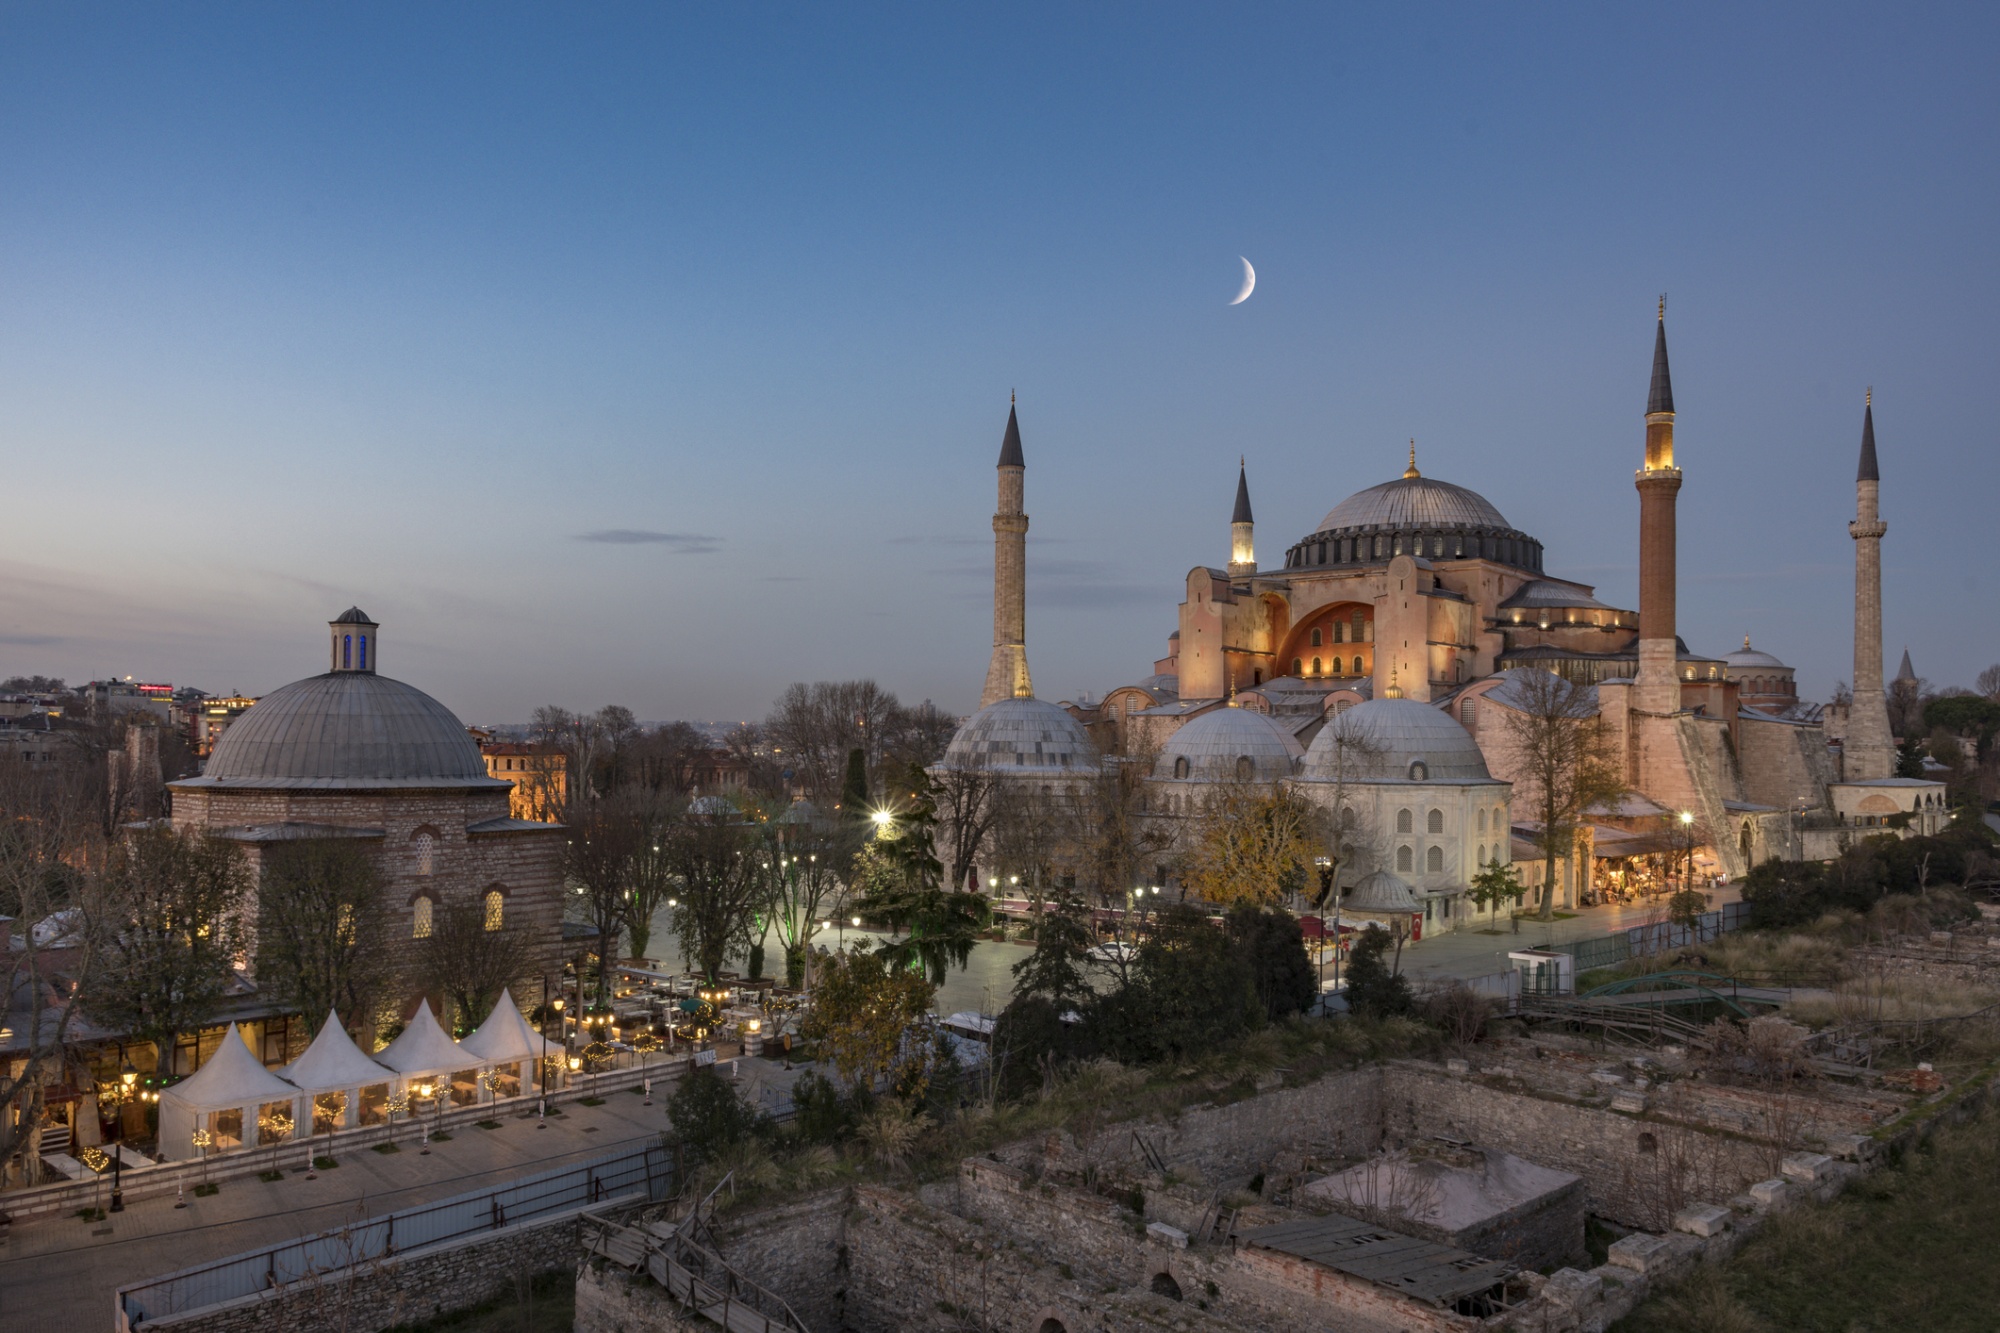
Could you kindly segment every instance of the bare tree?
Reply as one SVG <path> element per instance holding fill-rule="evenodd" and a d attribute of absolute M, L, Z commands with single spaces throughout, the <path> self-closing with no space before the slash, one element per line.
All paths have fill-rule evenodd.
<path fill-rule="evenodd" d="M 1155 865 L 1173 852 L 1182 822 L 1152 818 L 1146 808 L 1146 780 L 1152 766 L 1150 755 L 1130 761 L 1108 763 L 1078 791 L 1082 859 L 1101 894 L 1116 893 L 1151 882 Z"/>
<path fill-rule="evenodd" d="M 2000 663 L 1995 663 L 1982 670 L 1977 677 L 1975 683 L 1977 692 L 1992 702 L 2000 703 Z"/>
<path fill-rule="evenodd" d="M 257 977 L 273 998 L 298 1010 L 312 1029 L 332 1010 L 341 1013 L 348 1024 L 372 1035 L 395 982 L 381 875 L 367 851 L 352 840 L 314 837 L 271 846 L 263 856 L 257 899 Z"/>
<path fill-rule="evenodd" d="M 733 806 L 726 806 L 717 798 L 708 798 L 716 804 L 701 803 L 687 810 L 662 846 L 678 885 L 679 905 L 675 917 L 685 964 L 698 968 L 705 979 L 713 983 L 732 949 L 748 945 L 751 922 L 766 899 L 768 884 L 755 844 L 757 834 L 753 822 Z"/>
<path fill-rule="evenodd" d="M 992 771 L 982 768 L 964 769 L 940 769 L 934 776 L 932 785 L 944 846 L 949 850 L 948 883 L 955 890 L 964 890 L 1000 814 L 1000 803 L 996 798 L 999 780 Z"/>
<path fill-rule="evenodd" d="M 485 1020 L 504 989 L 515 986 L 535 968 L 535 949 L 526 932 L 517 926 L 490 927 L 482 902 L 461 901 L 443 904 L 433 913 L 431 934 L 419 943 L 418 967 L 426 988 L 444 996 L 449 1006 L 445 1018 L 449 1028 L 462 1034 Z"/>
<path fill-rule="evenodd" d="M 641 847 L 649 845 L 654 833 L 642 814 L 627 800 L 599 799 L 578 807 L 570 822 L 565 852 L 565 874 L 569 914 L 595 930 L 598 965 L 596 996 L 599 1007 L 609 1005 L 612 967 L 617 960 L 622 933 L 630 916 L 629 898 L 635 863 Z"/>
<path fill-rule="evenodd" d="M 1532 838 L 1543 854 L 1544 870 L 1538 920 L 1553 920 L 1556 864 L 1560 858 L 1577 856 L 1578 833 L 1586 810 L 1595 804 L 1617 800 L 1627 789 L 1598 714 L 1594 691 L 1551 672 L 1530 670 L 1519 672 L 1505 702 L 1504 724 L 1519 753 L 1516 793 L 1540 823 Z"/>
<path fill-rule="evenodd" d="M 762 845 L 758 852 L 759 869 L 766 875 L 766 909 L 785 956 L 787 986 L 798 987 L 808 984 L 811 955 L 808 946 L 823 912 L 832 910 L 842 890 L 841 868 L 851 862 L 858 830 L 855 822 L 835 819 L 816 810 L 810 803 L 798 802 L 776 816 L 759 822 Z"/>
<path fill-rule="evenodd" d="M 1383 776 L 1376 771 L 1389 746 L 1345 713 L 1329 720 L 1324 763 L 1310 787 L 1327 813 L 1316 829 L 1324 840 L 1320 855 L 1327 861 L 1322 886 L 1315 890 L 1316 906 L 1323 911 L 1328 899 L 1338 894 L 1342 875 L 1348 876 L 1350 885 L 1361 868 L 1381 862 L 1383 850 L 1379 826 L 1366 801 L 1358 807 L 1354 799 L 1358 788 L 1368 779 Z"/>
<path fill-rule="evenodd" d="M 219 1008 L 245 937 L 243 914 L 255 887 L 246 859 L 237 845 L 196 828 L 183 832 L 155 824 L 112 846 L 105 875 L 105 936 L 98 982 L 84 996 L 85 1010 L 95 1021 L 152 1042 L 159 1052 L 159 1068 L 170 1069 L 176 1037 L 206 1024 Z"/>
<path fill-rule="evenodd" d="M 1070 786 L 1008 780 L 1002 775 L 993 794 L 995 812 L 990 833 L 994 861 L 1004 877 L 1000 889 L 1020 888 L 1034 903 L 1036 913 L 1062 880 L 1073 874 L 1084 842 L 1080 801 Z"/>
<path fill-rule="evenodd" d="M 840 792 L 849 751 L 861 749 L 870 775 L 881 775 L 888 746 L 897 739 L 902 710 L 895 697 L 869 680 L 791 685 L 776 703 L 764 726 L 765 736 L 782 768 L 792 770 L 792 780 L 817 802 L 832 802 Z"/>
<path fill-rule="evenodd" d="M 32 1183 L 43 1116 L 43 1089 L 62 1061 L 80 995 L 95 987 L 104 918 L 98 889 L 104 845 L 86 774 L 78 766 L 55 764 L 38 771 L 21 759 L 0 756 L 0 916 L 12 918 L 13 942 L 0 958 L 5 980 L 0 1006 L 15 1034 L 13 1058 L 0 1064 L 0 1183 Z"/>

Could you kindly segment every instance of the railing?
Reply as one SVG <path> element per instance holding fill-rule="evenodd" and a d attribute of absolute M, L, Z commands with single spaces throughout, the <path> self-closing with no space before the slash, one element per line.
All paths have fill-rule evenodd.
<path fill-rule="evenodd" d="M 1750 904 L 1734 902 L 1700 916 L 1691 927 L 1663 921 L 1634 926 L 1607 936 L 1538 946 L 1549 950 L 1571 954 L 1579 973 L 1624 962 L 1633 957 L 1660 953 L 1716 939 L 1722 934 L 1742 928 L 1750 919 Z"/>
<path fill-rule="evenodd" d="M 674 1174 L 667 1149 L 654 1144 L 573 1166 L 555 1169 L 501 1186 L 370 1219 L 320 1235 L 273 1246 L 122 1287 L 116 1293 L 118 1329 L 125 1333 L 143 1320 L 156 1320 L 251 1296 L 299 1282 L 331 1278 L 399 1254 L 638 1195 L 655 1200 L 664 1197 Z"/>
<path fill-rule="evenodd" d="M 731 1172 L 669 1229 L 656 1224 L 634 1227 L 602 1215 L 585 1213 L 580 1220 L 584 1253 L 607 1259 L 633 1272 L 643 1271 L 679 1302 L 731 1333 L 805 1333 L 805 1325 L 783 1298 L 743 1276 L 719 1255 L 719 1246 L 707 1222 L 713 1217 L 715 1196 L 733 1182 Z"/>

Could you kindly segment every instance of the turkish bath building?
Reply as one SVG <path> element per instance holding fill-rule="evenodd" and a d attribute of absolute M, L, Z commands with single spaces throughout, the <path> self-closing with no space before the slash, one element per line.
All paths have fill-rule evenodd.
<path fill-rule="evenodd" d="M 1572 905 L 1593 862 L 1667 849 L 1682 811 L 1693 817 L 1709 867 L 1736 876 L 1771 855 L 1831 854 L 1835 843 L 1808 830 L 1876 824 L 1908 812 L 1919 829 L 1942 825 L 1942 785 L 1897 779 L 1882 696 L 1878 487 L 1871 400 L 1866 406 L 1857 490 L 1855 700 L 1842 735 L 1829 737 L 1824 707 L 1797 699 L 1792 667 L 1750 645 L 1718 655 L 1693 651 L 1676 634 L 1676 505 L 1682 474 L 1674 449 L 1675 410 L 1661 303 L 1638 469 L 1639 609 L 1610 606 L 1588 585 L 1545 568 L 1543 544 L 1472 489 L 1422 474 L 1413 445 L 1403 474 L 1342 499 L 1269 570 L 1259 567 L 1247 470 L 1239 470 L 1226 565 L 1191 569 L 1166 653 L 1141 680 L 1110 690 L 1093 706 L 1034 699 L 1025 637 L 1025 459 L 1017 416 L 1011 408 L 999 462 L 994 645 L 980 710 L 959 731 L 940 766 L 996 769 L 1005 779 L 1056 787 L 1111 764 L 1147 765 L 1145 808 L 1151 818 L 1186 819 L 1224 782 L 1284 782 L 1374 828 L 1373 853 L 1341 870 L 1343 888 L 1361 880 L 1403 903 L 1381 880 L 1396 879 L 1438 930 L 1464 917 L 1454 902 L 1484 864 L 1532 856 L 1510 794 L 1520 766 L 1505 718 L 1521 708 L 1523 672 L 1554 671 L 1585 688 L 1633 793 L 1616 808 L 1595 813 L 1578 853 L 1561 868 L 1557 902 Z"/>
<path fill-rule="evenodd" d="M 255 871 L 269 847 L 292 839 L 352 839 L 368 850 L 385 883 L 384 908 L 392 917 L 388 933 L 403 963 L 413 962 L 438 913 L 451 904 L 476 904 L 488 930 L 517 926 L 558 953 L 561 924 L 561 826 L 511 817 L 512 783 L 493 777 L 468 730 L 442 703 L 412 686 L 380 674 L 380 628 L 356 607 L 330 622 L 329 670 L 264 695 L 223 733 L 200 776 L 171 783 L 175 827 L 202 826 L 243 846 Z M 413 981 L 400 1009 L 406 1018 L 418 1008 L 421 987 Z"/>

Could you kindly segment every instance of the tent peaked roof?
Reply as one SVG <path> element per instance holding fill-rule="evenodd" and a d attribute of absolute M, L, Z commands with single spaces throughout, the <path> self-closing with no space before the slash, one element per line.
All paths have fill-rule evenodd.
<path fill-rule="evenodd" d="M 283 1071 L 286 1078 L 308 1093 L 341 1091 L 383 1082 L 390 1078 L 390 1071 L 360 1051 L 344 1029 L 335 1013 L 331 1012 L 305 1053 Z"/>
<path fill-rule="evenodd" d="M 299 1089 L 263 1066 L 249 1048 L 233 1022 L 216 1051 L 193 1075 L 161 1093 L 164 1098 L 172 1098 L 196 1110 L 242 1107 L 264 1102 L 297 1098 Z"/>
<path fill-rule="evenodd" d="M 541 1047 L 541 1041 L 525 1020 L 508 990 L 504 990 L 485 1023 L 459 1043 L 461 1048 L 487 1063 L 498 1064 L 534 1058 Z"/>
<path fill-rule="evenodd" d="M 477 1062 L 443 1031 L 425 999 L 403 1032 L 373 1058 L 377 1063 L 406 1076 L 445 1072 L 464 1068 Z"/>

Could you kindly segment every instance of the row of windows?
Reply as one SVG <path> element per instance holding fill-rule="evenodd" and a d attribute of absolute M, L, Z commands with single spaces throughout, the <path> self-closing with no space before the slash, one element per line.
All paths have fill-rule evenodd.
<path fill-rule="evenodd" d="M 1336 618 L 1326 627 L 1331 638 L 1323 638 L 1322 628 L 1316 625 L 1310 632 L 1310 645 L 1314 647 L 1322 646 L 1323 642 L 1340 643 L 1350 641 L 1358 643 L 1372 641 L 1372 622 L 1367 619 L 1365 611 L 1358 609 L 1352 613 L 1351 624 Z"/>
<path fill-rule="evenodd" d="M 356 636 L 352 634 L 342 634 L 342 669 L 356 669 Z M 358 635 L 358 669 L 367 671 L 368 645 L 368 635 Z"/>
<path fill-rule="evenodd" d="M 1318 676 L 1330 674 L 1337 676 L 1347 674 L 1357 676 L 1366 675 L 1362 656 L 1354 656 L 1351 661 L 1351 671 L 1343 672 L 1343 659 L 1337 657 L 1331 658 L 1331 671 L 1327 669 L 1321 657 L 1315 655 L 1311 660 L 1311 676 Z M 1297 677 L 1303 677 L 1307 674 L 1304 668 L 1304 659 L 1295 657 L 1292 664 L 1292 674 Z"/>
<path fill-rule="evenodd" d="M 499 931 L 505 927 L 505 896 L 500 889 L 489 889 L 483 896 L 483 926 L 486 931 Z M 421 939 L 427 938 L 433 933 L 434 917 L 434 902 L 427 894 L 414 900 L 412 918 L 412 938 Z"/>
<path fill-rule="evenodd" d="M 1287 553 L 1287 567 L 1348 563 L 1382 560 L 1408 552 L 1414 556 L 1436 558 L 1483 558 L 1537 570 L 1541 568 L 1539 546 L 1532 541 L 1509 537 L 1450 535 L 1430 533 L 1400 533 L 1304 542 Z"/>
<path fill-rule="evenodd" d="M 1445 812 L 1440 808 L 1430 808 L 1426 814 L 1426 832 L 1433 834 L 1445 832 Z M 1414 832 L 1414 812 L 1408 808 L 1398 809 L 1396 820 L 1396 831 L 1401 834 Z M 1487 832 L 1489 821 L 1488 808 L 1482 807 L 1476 811 L 1476 827 L 1482 833 Z M 1491 810 L 1491 826 L 1497 832 L 1503 826 L 1503 816 L 1501 808 L 1496 807 Z"/>

